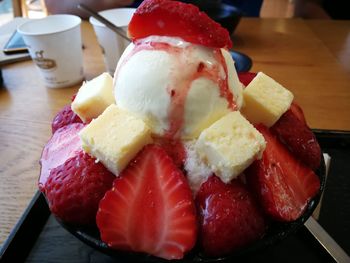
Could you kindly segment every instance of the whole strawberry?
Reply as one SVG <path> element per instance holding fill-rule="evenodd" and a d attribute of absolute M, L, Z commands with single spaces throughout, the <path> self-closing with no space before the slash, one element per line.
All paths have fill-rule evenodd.
<path fill-rule="evenodd" d="M 198 207 L 200 216 L 200 240 L 204 253 L 209 256 L 222 256 L 230 253 L 261 238 L 265 232 L 266 226 L 265 220 L 251 193 L 247 190 L 246 186 L 237 179 L 228 184 L 223 183 L 217 176 L 211 176 L 201 187 L 196 198 L 196 203 Z"/>
<path fill-rule="evenodd" d="M 73 157 L 69 159 L 63 164 L 51 170 L 48 180 L 45 186 L 45 193 L 52 213 L 65 222 L 80 225 L 94 225 L 99 202 L 102 198 L 107 190 L 111 188 L 115 176 L 110 172 L 100 163 L 82 151 L 81 151 Z"/>
<path fill-rule="evenodd" d="M 62 127 L 72 123 L 82 123 L 82 121 L 79 116 L 74 113 L 71 108 L 71 104 L 64 106 L 64 108 L 60 110 L 54 118 L 51 125 L 52 129 L 52 133 L 55 133 L 55 131 Z"/>
<path fill-rule="evenodd" d="M 297 118 L 305 125 L 307 125 L 306 119 L 304 115 L 304 113 L 302 109 L 297 103 L 293 101 L 290 107 L 290 110 L 296 117 Z"/>
<path fill-rule="evenodd" d="M 287 148 L 291 151 L 296 158 L 300 160 L 309 167 L 315 171 L 320 165 L 321 161 L 321 149 L 316 137 L 310 129 L 302 118 L 302 112 L 295 113 L 297 109 L 295 104 L 291 109 L 285 112 L 281 117 L 271 128 L 272 133 L 274 133 L 281 142 L 285 144 Z"/>
<path fill-rule="evenodd" d="M 300 217 L 305 210 L 309 201 L 319 192 L 320 186 L 320 181 L 317 175 L 307 166 L 300 161 L 278 140 L 276 136 L 272 134 L 268 128 L 261 124 L 257 124 L 256 128 L 264 137 L 267 143 L 261 159 L 256 161 L 249 167 L 245 171 L 247 182 L 257 195 L 260 203 L 266 214 L 274 220 L 285 222 L 290 222 L 295 220 Z"/>

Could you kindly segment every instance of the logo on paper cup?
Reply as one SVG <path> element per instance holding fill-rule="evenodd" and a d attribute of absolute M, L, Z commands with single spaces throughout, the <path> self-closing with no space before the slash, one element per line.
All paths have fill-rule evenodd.
<path fill-rule="evenodd" d="M 45 52 L 42 50 L 35 52 L 35 58 L 33 59 L 38 67 L 44 70 L 51 70 L 55 68 L 56 68 L 56 61 L 52 59 L 46 58 L 45 58 L 43 54 Z"/>

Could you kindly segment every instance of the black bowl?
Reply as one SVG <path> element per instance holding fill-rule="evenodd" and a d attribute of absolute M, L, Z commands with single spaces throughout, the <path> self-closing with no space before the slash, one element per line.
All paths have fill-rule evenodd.
<path fill-rule="evenodd" d="M 206 0 L 208 1 L 200 0 L 182 0 L 182 2 L 189 3 L 197 6 L 200 10 L 204 12 L 212 19 L 220 24 L 230 32 L 231 36 L 238 25 L 240 20 L 244 13 L 239 9 L 231 5 L 225 4 L 218 0 Z"/>
<path fill-rule="evenodd" d="M 229 51 L 235 63 L 235 68 L 237 72 L 237 73 L 244 72 L 248 72 L 251 68 L 253 63 L 251 58 L 245 54 L 242 53 L 237 51 L 229 50 L 231 51 Z"/>
<path fill-rule="evenodd" d="M 309 202 L 305 211 L 301 217 L 295 221 L 288 223 L 274 222 L 270 225 L 268 230 L 264 237 L 249 246 L 224 257 L 214 258 L 207 257 L 201 253 L 198 247 L 196 247 L 181 260 L 174 260 L 171 262 L 179 262 L 183 263 L 188 262 L 231 262 L 247 255 L 258 252 L 263 249 L 271 246 L 284 239 L 297 231 L 312 214 L 319 202 L 320 196 L 324 189 L 326 177 L 326 170 L 324 160 L 322 154 L 322 160 L 320 168 L 316 172 L 320 179 L 320 189 L 317 195 Z M 169 261 L 142 253 L 128 252 L 110 249 L 107 244 L 101 241 L 97 227 L 92 227 L 88 228 L 84 227 L 78 227 L 69 225 L 57 219 L 63 227 L 76 237 L 88 245 L 119 260 L 129 262 L 148 262 L 165 263 Z"/>
<path fill-rule="evenodd" d="M 217 6 L 206 10 L 205 11 L 208 15 L 210 17 L 215 21 L 219 23 L 222 26 L 227 29 L 231 36 L 233 34 L 235 30 L 238 25 L 243 14 L 239 9 L 233 6 L 221 3 Z"/>

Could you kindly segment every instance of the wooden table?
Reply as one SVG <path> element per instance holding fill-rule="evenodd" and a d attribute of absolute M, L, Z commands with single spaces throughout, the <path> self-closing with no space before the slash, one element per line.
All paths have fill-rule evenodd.
<path fill-rule="evenodd" d="M 350 130 L 350 70 L 349 66 L 350 56 L 350 21 L 305 21 L 297 19 L 266 19 L 248 18 L 242 20 L 234 36 L 234 46 L 236 50 L 246 53 L 253 59 L 253 66 L 252 71 L 263 71 L 277 80 L 291 90 L 295 95 L 296 99 L 304 109 L 308 122 L 312 128 L 343 130 Z M 70 101 L 71 96 L 76 92 L 79 86 L 63 89 L 46 89 L 41 82 L 39 74 L 31 61 L 27 61 L 10 65 L 3 68 L 4 86 L 0 90 L 0 245 L 2 244 L 24 210 L 37 188 L 37 180 L 39 173 L 39 160 L 42 148 L 50 137 L 50 122 L 57 111 Z M 84 70 L 86 79 L 90 79 L 105 71 L 102 56 L 91 26 L 85 21 L 82 26 L 84 46 Z"/>

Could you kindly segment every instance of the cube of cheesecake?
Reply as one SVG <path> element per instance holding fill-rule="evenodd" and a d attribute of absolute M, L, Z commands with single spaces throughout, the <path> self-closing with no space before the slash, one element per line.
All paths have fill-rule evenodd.
<path fill-rule="evenodd" d="M 242 116 L 238 110 L 227 114 L 201 133 L 195 145 L 196 150 L 204 162 L 208 164 L 212 170 L 223 182 L 227 183 L 236 177 L 241 173 L 256 159 L 261 157 L 266 145 L 264 137 L 255 129 L 253 125 Z"/>
<path fill-rule="evenodd" d="M 107 107 L 115 102 L 113 91 L 113 80 L 109 73 L 104 73 L 89 81 L 84 83 L 80 88 L 71 106 L 73 111 L 84 121 L 82 122 L 87 122 L 99 116 Z"/>
<path fill-rule="evenodd" d="M 261 72 L 260 71 L 257 75 L 243 91 L 244 105 L 241 110 L 242 114 L 253 124 L 262 123 L 267 127 L 271 127 L 281 116 L 284 113 L 288 110 L 294 97 L 292 93 L 274 80 L 270 77 Z"/>
<path fill-rule="evenodd" d="M 150 129 L 142 120 L 112 104 L 98 117 L 89 124 L 80 132 L 80 136 L 82 143 L 83 150 L 93 156 L 104 164 L 104 166 L 117 176 L 144 146 L 152 142 Z"/>

